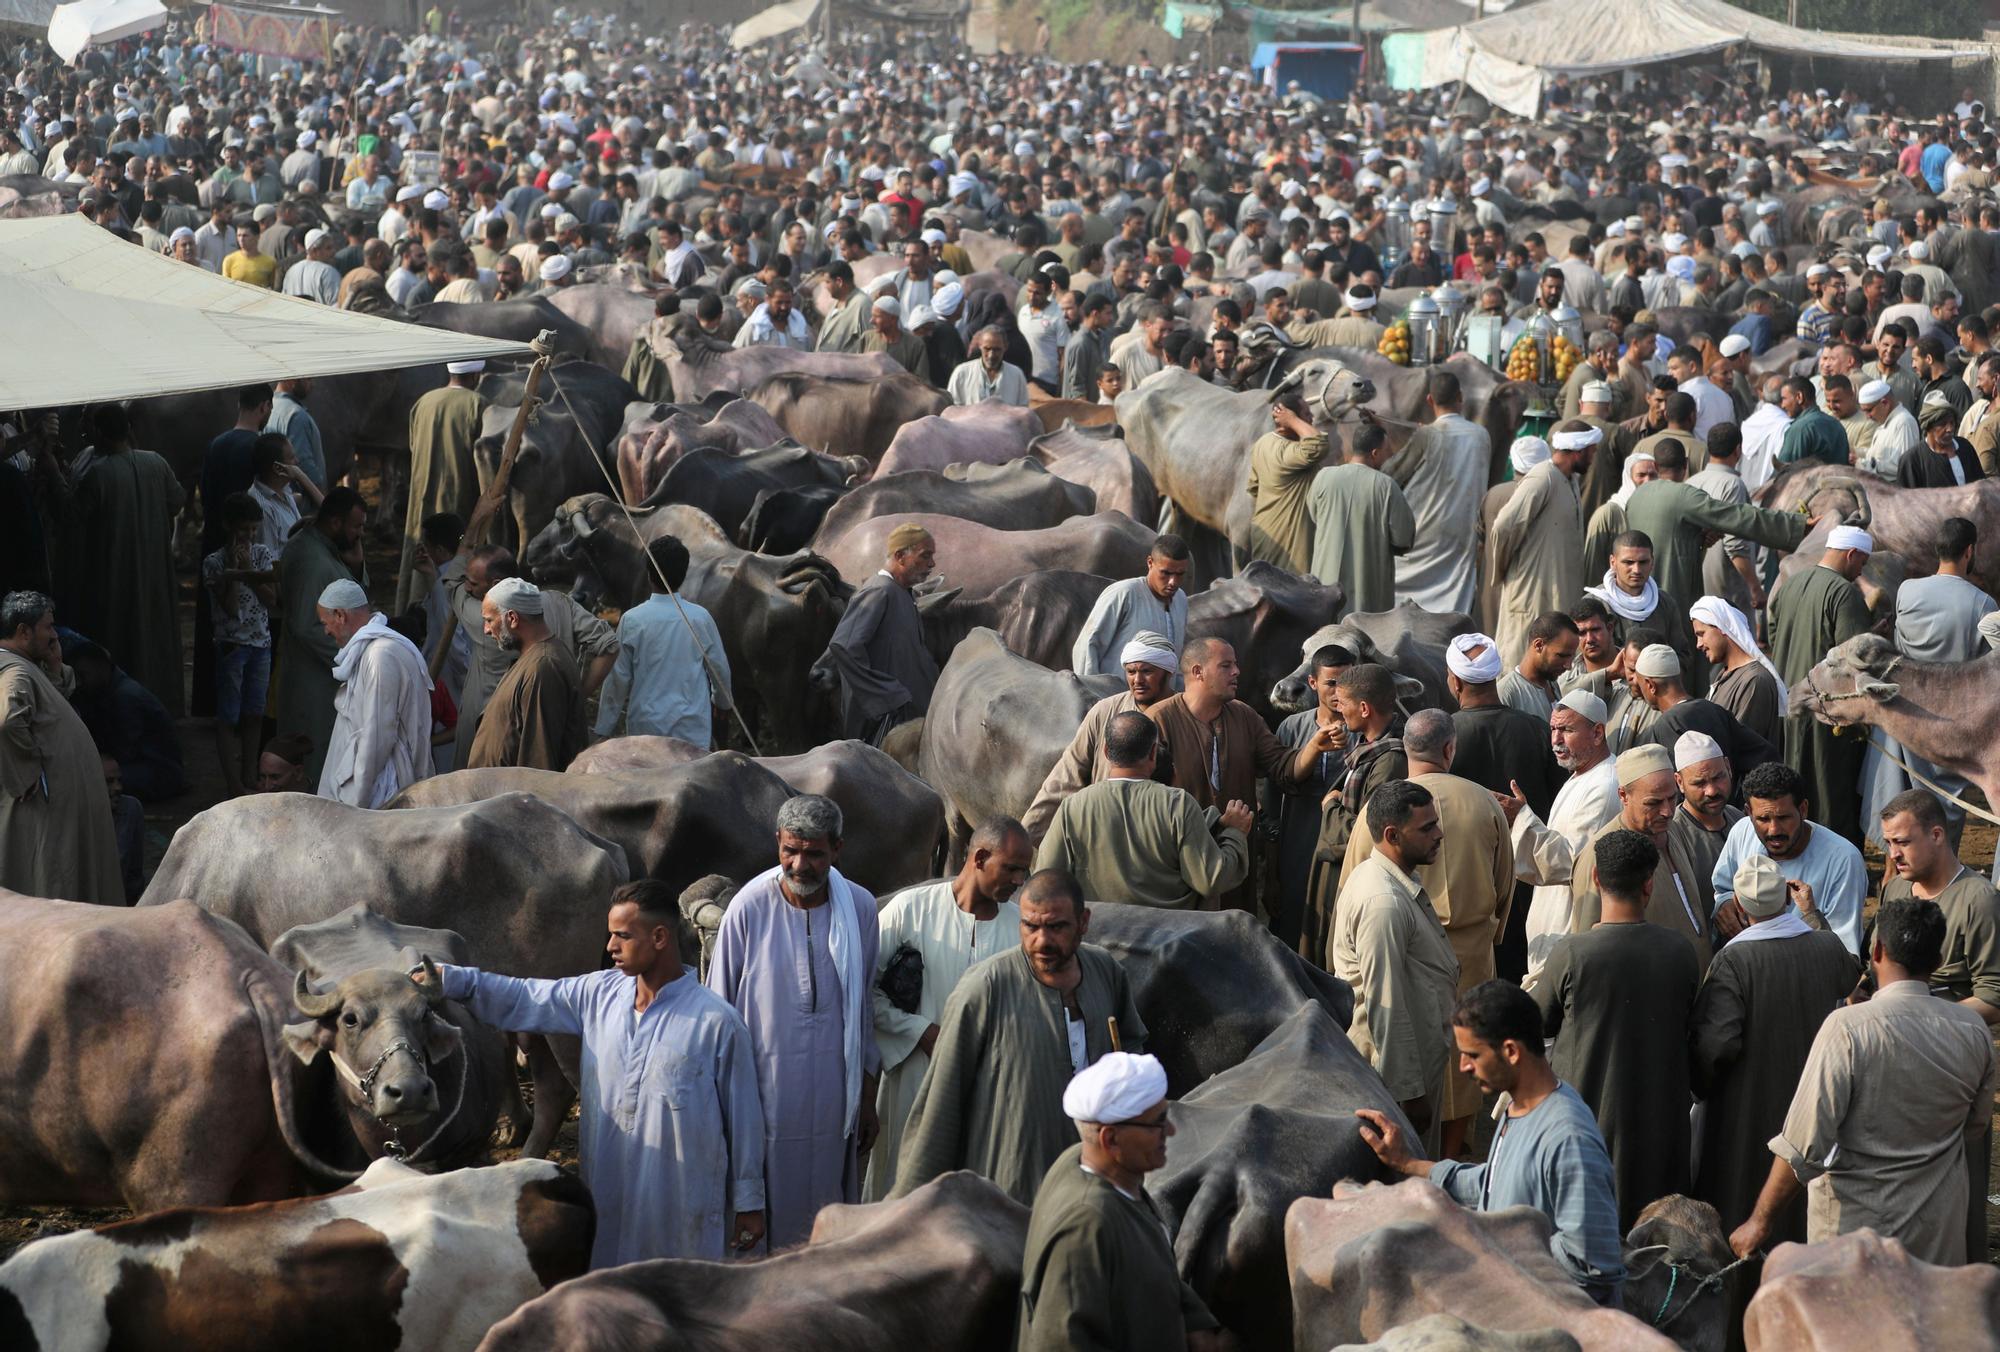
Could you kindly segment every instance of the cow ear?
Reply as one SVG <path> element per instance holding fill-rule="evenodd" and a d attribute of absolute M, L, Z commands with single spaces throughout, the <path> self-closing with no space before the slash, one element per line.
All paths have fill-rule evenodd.
<path fill-rule="evenodd" d="M 283 1025 L 282 1036 L 287 1047 L 301 1062 L 310 1065 L 322 1050 L 331 1051 L 334 1041 L 334 1030 L 315 1020 Z"/>
<path fill-rule="evenodd" d="M 425 1025 L 426 1052 L 430 1061 L 435 1062 L 446 1059 L 461 1050 L 463 1038 L 461 1030 L 444 1018 L 433 1012 L 426 1017 Z"/>
<path fill-rule="evenodd" d="M 1868 681 L 1860 685 L 1858 693 L 1878 702 L 1888 702 L 1897 698 L 1900 692 L 1899 683 L 1884 681 Z"/>

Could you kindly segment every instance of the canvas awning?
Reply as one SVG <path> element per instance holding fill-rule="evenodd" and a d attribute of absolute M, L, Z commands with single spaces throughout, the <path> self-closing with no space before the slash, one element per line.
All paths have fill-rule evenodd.
<path fill-rule="evenodd" d="M 292 378 L 396 369 L 447 361 L 533 355 L 528 345 L 338 310 L 218 276 L 125 242 L 80 216 L 73 215 L 0 222 L 0 311 L 12 340 L 0 369 L 0 412 L 155 396 Z"/>
<path fill-rule="evenodd" d="M 812 22 L 818 11 L 820 0 L 787 0 L 762 10 L 737 24 L 730 35 L 732 49 L 743 50 L 762 42 L 784 38 L 804 28 Z"/>
<path fill-rule="evenodd" d="M 57 7 L 48 25 L 48 44 L 65 62 L 74 63 L 81 52 L 92 46 L 101 46 L 150 31 L 166 22 L 169 13 L 158 0 L 73 0 Z"/>
<path fill-rule="evenodd" d="M 1393 88 L 1427 88 L 1462 80 L 1498 106 L 1522 116 L 1536 116 L 1546 79 L 1557 72 L 1573 76 L 1600 75 L 1652 64 L 1703 57 L 1739 47 L 1807 58 L 1870 61 L 1937 60 L 1988 55 L 1985 48 L 1901 46 L 1793 27 L 1716 0 L 1657 0 L 1641 6 L 1626 0 L 1567 0 L 1561 4 L 1531 5 L 1470 24 L 1385 38 L 1385 59 Z"/>

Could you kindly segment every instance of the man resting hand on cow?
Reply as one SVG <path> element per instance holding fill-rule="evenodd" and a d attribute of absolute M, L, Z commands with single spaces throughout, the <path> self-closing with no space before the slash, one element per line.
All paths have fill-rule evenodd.
<path fill-rule="evenodd" d="M 1511 983 L 1495 979 L 1476 987 L 1459 1000 L 1451 1019 L 1460 1063 L 1488 1097 L 1501 1095 L 1504 1108 L 1486 1163 L 1435 1162 L 1413 1156 L 1400 1126 L 1376 1109 L 1356 1109 L 1362 1136 L 1386 1167 L 1411 1177 L 1427 1178 L 1462 1204 L 1487 1212 L 1524 1204 L 1542 1212 L 1552 1223 L 1551 1253 L 1596 1303 L 1616 1308 L 1625 1273 L 1610 1159 L 1592 1112 L 1574 1089 L 1558 1080 L 1545 1056 L 1541 1014 L 1532 997 Z"/>
<path fill-rule="evenodd" d="M 764 1123 L 749 1031 L 736 1011 L 684 969 L 680 955 L 684 926 L 674 891 L 663 882 L 647 879 L 626 884 L 612 893 L 606 948 L 614 968 L 556 980 L 515 978 L 468 967 L 438 965 L 445 997 L 464 1003 L 477 1019 L 507 1031 L 574 1035 L 583 1038 L 579 1168 L 596 1204 L 597 1225 L 590 1266 L 599 1269 L 658 1257 L 715 1260 L 754 1248 L 764 1236 Z"/>

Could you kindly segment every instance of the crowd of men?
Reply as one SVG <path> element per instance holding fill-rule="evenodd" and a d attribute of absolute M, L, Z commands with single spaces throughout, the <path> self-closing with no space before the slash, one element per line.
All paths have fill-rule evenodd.
<path fill-rule="evenodd" d="M 96 224 L 188 265 L 316 303 L 387 315 L 601 282 L 659 297 L 623 371 L 650 398 L 671 392 L 660 344 L 694 329 L 732 345 L 881 353 L 960 403 L 1110 402 L 1175 368 L 1236 390 L 1287 346 L 1375 348 L 1387 291 L 1457 280 L 1508 328 L 1574 307 L 1591 327 L 1549 430 L 1495 448 L 1452 369 L 1428 374 L 1422 426 L 1318 425 L 1306 400 L 1281 396 L 1248 456 L 1249 557 L 1340 587 L 1354 613 L 1410 604 L 1472 620 L 1442 654 L 1453 711 L 1411 710 L 1404 676 L 1338 644 L 1305 654 L 1311 705 L 1273 728 L 1239 694 L 1239 654 L 1188 629 L 1191 544 L 1168 533 L 1089 612 L 1070 665 L 1126 683 L 1090 710 L 1023 816 L 980 823 L 958 874 L 880 900 L 838 870 L 846 825 L 829 799 L 793 797 L 775 820 L 776 865 L 736 893 L 705 973 L 687 971 L 677 898 L 640 881 L 608 899 L 609 970 L 549 982 L 445 966 L 444 992 L 496 1027 L 583 1037 L 582 1165 L 598 1206 L 597 1266 L 668 1255 L 716 1259 L 803 1242 L 821 1205 L 893 1197 L 963 1167 L 1034 1207 L 1022 1301 L 1022 1346 L 1220 1346 L 1215 1320 L 1179 1278 L 1142 1183 L 1171 1150 L 1166 1084 L 1119 961 L 1088 941 L 1091 904 L 1245 910 L 1354 991 L 1350 1038 L 1401 1112 L 1360 1114 L 1385 1170 L 1426 1177 L 1468 1207 L 1537 1207 L 1577 1285 L 1614 1304 L 1625 1274 L 1619 1241 L 1646 1205 L 1677 1192 L 1714 1203 L 1739 1255 L 1870 1226 L 1933 1263 L 1982 1261 L 2000 984 L 2000 893 L 1959 859 L 1965 783 L 1904 751 L 1932 793 L 1788 701 L 1829 650 L 1876 624 L 1858 581 L 1876 549 L 1866 528 L 1752 503 L 1773 476 L 1822 462 L 1904 490 L 1952 489 L 2000 472 L 1993 131 L 1973 99 L 1924 124 L 1851 92 L 1721 89 L 1693 105 L 1657 86 L 1556 82 L 1545 122 L 1358 92 L 1343 108 L 1228 68 L 915 59 L 876 38 L 747 62 L 707 29 L 662 38 L 609 20 L 454 26 L 434 10 L 418 38 L 343 27 L 328 64 L 252 66 L 173 27 L 73 70 L 25 53 L 0 101 L 0 172 L 54 178 Z M 732 676 L 714 618 L 680 594 L 690 556 L 670 535 L 647 549 L 653 596 L 608 624 L 486 539 L 500 499 L 479 493 L 480 362 L 457 363 L 409 415 L 410 482 L 396 577 L 371 577 L 362 547 L 372 505 L 329 467 L 303 379 L 243 388 L 188 491 L 117 406 L 13 419 L 0 481 L 0 885 L 28 894 L 119 904 L 143 888 L 141 808 L 186 791 L 176 719 L 188 705 L 174 529 L 199 523 L 192 706 L 211 719 L 224 792 L 304 791 L 375 809 L 427 775 L 470 766 L 563 769 L 594 740 L 636 733 L 725 742 Z M 839 698 L 839 732 L 877 743 L 926 711 L 938 678 L 915 598 L 942 561 L 930 532 L 905 521 L 852 597 L 812 680 Z M 1971 579 L 1978 523 L 1951 513 L 1883 616 L 1905 658 L 1962 664 L 2000 640 L 1995 601 Z M 1791 206 L 1829 157 L 1874 188 L 1852 246 L 1827 244 Z M 1018 305 L 972 286 L 965 230 L 1006 234 Z M 1812 376 L 1750 366 L 1792 338 Z M 1777 562 L 1819 529 L 1815 553 L 1777 585 Z M 901 266 L 857 287 L 854 263 L 886 252 Z"/>

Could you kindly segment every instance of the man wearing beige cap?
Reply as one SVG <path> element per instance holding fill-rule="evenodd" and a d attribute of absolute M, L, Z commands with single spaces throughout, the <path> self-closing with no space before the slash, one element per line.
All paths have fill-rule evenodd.
<path fill-rule="evenodd" d="M 1671 841 L 1668 827 L 1681 798 L 1671 753 L 1658 745 L 1640 745 L 1623 752 L 1615 761 L 1621 812 L 1595 834 L 1576 861 L 1571 878 L 1571 933 L 1587 933 L 1601 919 L 1601 896 L 1594 880 L 1597 845 L 1612 830 L 1638 831 L 1652 839 L 1659 855 L 1645 909 L 1645 920 L 1676 933 L 1692 947 L 1704 972 L 1711 954 L 1708 931 L 1711 896 L 1707 880 L 1694 873 Z"/>
<path fill-rule="evenodd" d="M 1717 1207 L 1726 1231 L 1747 1221 L 1769 1170 L 1761 1148 L 1779 1129 L 1821 1023 L 1852 991 L 1862 968 L 1832 933 L 1808 926 L 1795 907 L 1786 878 L 1768 855 L 1746 857 L 1734 875 L 1735 894 L 1749 923 L 1717 952 L 1690 1018 L 1691 1073 L 1695 1095 L 1704 1102 L 1693 1195 Z M 1804 1242 L 1804 1213 L 1796 1211 L 1773 1230 L 1768 1242 Z"/>
<path fill-rule="evenodd" d="M 893 296 L 883 295 L 872 301 L 870 317 L 872 330 L 862 342 L 863 353 L 882 352 L 888 354 L 897 364 L 927 383 L 931 382 L 927 350 L 922 340 L 903 328 L 903 312 L 900 302 Z"/>
<path fill-rule="evenodd" d="M 826 651 L 811 670 L 813 688 L 839 694 L 842 736 L 867 740 L 877 745 L 893 726 L 925 715 L 939 672 L 927 647 L 912 590 L 936 569 L 935 539 L 921 525 L 906 521 L 891 530 L 886 543 L 887 563 L 850 598 Z"/>
<path fill-rule="evenodd" d="M 1876 426 L 1869 448 L 1855 460 L 1857 467 L 1881 479 L 1894 481 L 1902 458 L 1920 449 L 1921 436 L 1916 418 L 1897 399 L 1889 382 L 1873 378 L 1861 385 L 1857 396 L 1860 410 Z"/>
<path fill-rule="evenodd" d="M 1598 445 L 1579 481 L 1579 513 L 1586 526 L 1597 511 L 1621 486 L 1624 454 L 1639 438 L 1624 428 L 1615 416 L 1621 387 L 1598 378 L 1585 383 L 1580 392 L 1577 418 L 1601 434 L 1603 439 Z"/>

